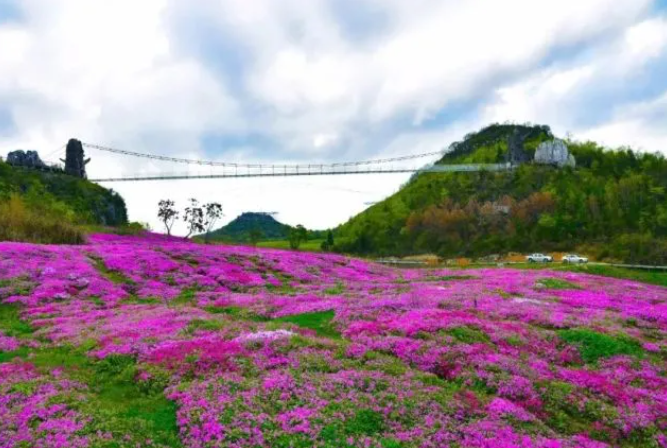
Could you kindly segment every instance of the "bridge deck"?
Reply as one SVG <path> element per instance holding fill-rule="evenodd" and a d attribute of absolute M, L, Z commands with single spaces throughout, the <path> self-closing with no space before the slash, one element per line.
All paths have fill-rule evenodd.
<path fill-rule="evenodd" d="M 450 165 L 436 165 L 424 168 L 362 168 L 352 167 L 334 168 L 324 165 L 300 166 L 285 166 L 265 167 L 257 169 L 247 168 L 213 174 L 198 174 L 194 173 L 150 175 L 144 175 L 89 179 L 94 182 L 117 182 L 173 180 L 239 178 L 270 177 L 310 176 L 333 175 L 376 174 L 423 173 L 464 172 L 495 171 L 512 170 L 513 166 L 509 164 L 454 164 Z"/>

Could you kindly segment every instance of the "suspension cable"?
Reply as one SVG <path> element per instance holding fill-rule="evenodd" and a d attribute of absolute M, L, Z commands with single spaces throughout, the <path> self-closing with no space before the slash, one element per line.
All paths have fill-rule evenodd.
<path fill-rule="evenodd" d="M 377 164 L 415 159 L 428 157 L 436 155 L 442 155 L 444 151 L 437 151 L 426 153 L 363 161 L 343 162 L 324 164 L 319 163 L 313 164 L 295 164 L 291 165 L 263 164 L 245 164 L 229 162 L 220 162 L 204 160 L 190 159 L 143 153 L 118 149 L 105 146 L 87 143 L 82 143 L 83 146 L 92 149 L 119 154 L 178 163 L 212 166 L 216 166 L 240 168 L 274 168 L 321 167 L 325 168 L 345 166 L 353 166 Z"/>

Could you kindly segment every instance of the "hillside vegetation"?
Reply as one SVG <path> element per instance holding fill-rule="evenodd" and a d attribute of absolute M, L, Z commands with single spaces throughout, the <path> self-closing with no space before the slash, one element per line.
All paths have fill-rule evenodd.
<path fill-rule="evenodd" d="M 57 172 L 46 172 L 13 167 L 0 161 L 0 240 L 11 241 L 24 241 L 44 243 L 67 243 L 78 244 L 84 241 L 84 226 L 125 226 L 127 222 L 127 213 L 124 200 L 117 193 L 83 179 Z"/>
<path fill-rule="evenodd" d="M 402 255 L 431 252 L 443 256 L 470 256 L 517 251 L 583 249 L 599 257 L 642 263 L 667 263 L 667 161 L 661 155 L 638 153 L 628 149 L 608 150 L 592 142 L 567 141 L 567 146 L 578 162 L 576 168 L 558 168 L 527 163 L 510 172 L 449 173 L 424 173 L 413 177 L 399 192 L 366 210 L 337 229 L 337 250 L 363 254 L 384 255 Z M 508 161 L 508 141 L 516 130 L 528 135 L 521 149 L 530 160 L 540 142 L 554 138 L 547 126 L 492 125 L 451 146 L 451 151 L 436 163 L 497 163 Z"/>
<path fill-rule="evenodd" d="M 221 228 L 210 233 L 209 239 L 214 240 L 234 242 L 248 242 L 250 239 L 250 234 L 253 230 L 261 232 L 261 238 L 269 240 L 276 240 L 288 238 L 291 227 L 278 221 L 272 216 L 266 213 L 252 212 L 245 212 L 240 215 L 229 223 Z"/>
<path fill-rule="evenodd" d="M 295 232 L 300 234 L 300 241 L 297 248 L 304 244 L 308 250 L 321 250 L 320 246 L 327 236 L 327 230 L 309 230 L 299 225 L 295 227 L 279 222 L 271 214 L 260 212 L 244 212 L 226 225 L 208 234 L 208 240 L 235 243 L 246 243 L 257 244 L 261 247 L 284 248 L 295 248 L 290 240 L 294 238 Z"/>

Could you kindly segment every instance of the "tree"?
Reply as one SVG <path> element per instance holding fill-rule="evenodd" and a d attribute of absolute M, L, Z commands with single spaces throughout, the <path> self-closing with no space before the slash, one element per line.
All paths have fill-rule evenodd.
<path fill-rule="evenodd" d="M 253 227 L 250 231 L 248 236 L 250 241 L 253 246 L 256 246 L 259 241 L 263 238 L 263 233 L 261 229 L 257 227 Z"/>
<path fill-rule="evenodd" d="M 217 203 L 208 203 L 204 205 L 204 219 L 203 226 L 206 232 L 205 237 L 205 242 L 209 242 L 209 233 L 214 227 L 218 220 L 223 216 L 221 204 Z"/>
<path fill-rule="evenodd" d="M 304 226 L 299 224 L 295 228 L 291 229 L 289 237 L 290 249 L 297 250 L 300 246 L 302 242 L 307 240 L 307 231 Z"/>
<path fill-rule="evenodd" d="M 185 237 L 186 239 L 190 237 L 193 233 L 200 233 L 205 230 L 204 223 L 204 212 L 202 208 L 196 199 L 192 198 L 190 200 L 190 206 L 185 209 L 185 213 L 183 219 L 186 223 L 188 227 L 188 233 Z"/>
<path fill-rule="evenodd" d="M 328 230 L 326 238 L 321 244 L 321 248 L 323 251 L 327 251 L 332 250 L 334 245 L 334 241 L 333 232 L 330 230 Z"/>
<path fill-rule="evenodd" d="M 165 227 L 168 235 L 171 235 L 172 226 L 178 218 L 179 212 L 174 208 L 176 203 L 172 200 L 160 200 L 158 206 L 159 206 L 158 217 Z"/>

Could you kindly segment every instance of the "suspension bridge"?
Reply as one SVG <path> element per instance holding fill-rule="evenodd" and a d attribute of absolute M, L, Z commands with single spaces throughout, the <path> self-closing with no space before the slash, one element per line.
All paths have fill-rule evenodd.
<path fill-rule="evenodd" d="M 95 177 L 88 180 L 95 182 L 124 182 L 177 180 L 272 177 L 351 175 L 415 173 L 476 172 L 483 171 L 504 171 L 513 169 L 515 166 L 511 164 L 428 164 L 417 167 L 405 166 L 405 162 L 443 156 L 444 151 L 440 151 L 378 159 L 329 163 L 291 164 L 268 164 L 228 162 L 182 158 L 131 151 L 89 143 L 81 142 L 82 147 L 92 150 L 115 154 L 120 156 L 141 158 L 165 162 L 211 168 L 211 173 L 192 172 L 124 175 L 119 177 Z"/>

